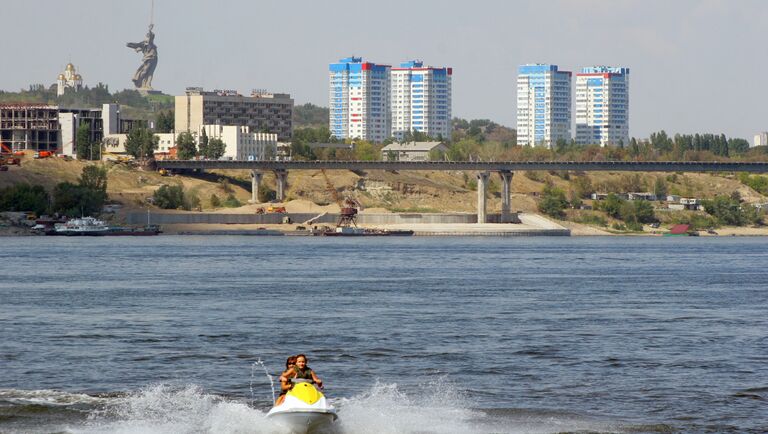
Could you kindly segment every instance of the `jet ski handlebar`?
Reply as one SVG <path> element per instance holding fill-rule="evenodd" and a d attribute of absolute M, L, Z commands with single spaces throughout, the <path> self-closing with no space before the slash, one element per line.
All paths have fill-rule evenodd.
<path fill-rule="evenodd" d="M 314 380 L 310 379 L 292 378 L 289 379 L 289 380 L 294 383 L 308 383 L 313 384 L 315 383 Z"/>

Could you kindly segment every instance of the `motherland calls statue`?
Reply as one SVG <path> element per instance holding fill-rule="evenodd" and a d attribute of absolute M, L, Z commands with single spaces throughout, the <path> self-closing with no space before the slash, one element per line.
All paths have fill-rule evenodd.
<path fill-rule="evenodd" d="M 135 51 L 143 53 L 143 62 L 134 75 L 132 80 L 138 90 L 152 90 L 151 84 L 154 71 L 156 67 L 158 58 L 157 51 L 157 47 L 154 42 L 153 24 L 150 24 L 148 32 L 144 41 L 136 43 L 126 43 L 127 47 L 135 49 Z"/>

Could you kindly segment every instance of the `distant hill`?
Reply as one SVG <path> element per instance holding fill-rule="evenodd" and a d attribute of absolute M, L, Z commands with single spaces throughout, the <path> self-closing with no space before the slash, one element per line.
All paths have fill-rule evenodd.
<path fill-rule="evenodd" d="M 63 107 L 96 108 L 105 103 L 120 103 L 122 113 L 130 118 L 147 120 L 154 119 L 157 112 L 174 108 L 174 96 L 164 94 L 143 96 L 136 90 L 127 89 L 111 93 L 107 85 L 100 83 L 92 88 L 86 86 L 77 92 L 68 88 L 63 96 L 56 96 L 56 86 L 46 88 L 43 84 L 30 85 L 28 89 L 16 92 L 0 91 L 0 103 L 36 103 L 56 105 Z"/>
<path fill-rule="evenodd" d="M 327 127 L 329 124 L 329 109 L 325 107 L 321 107 L 307 102 L 306 104 L 294 106 L 293 115 L 293 128 L 303 128 L 310 127 L 314 128 L 321 127 Z"/>

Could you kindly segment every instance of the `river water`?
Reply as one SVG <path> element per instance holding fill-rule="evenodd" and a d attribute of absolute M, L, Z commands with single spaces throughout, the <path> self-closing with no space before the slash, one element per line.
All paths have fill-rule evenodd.
<path fill-rule="evenodd" d="M 339 410 L 339 433 L 768 432 L 768 250 L 765 238 L 367 238 L 163 236 L 140 238 L 0 238 L 0 432 L 69 433 L 279 433 L 265 418 L 273 394 L 259 359 L 271 374 L 279 373 L 288 355 L 303 352 L 326 385 L 326 393 Z"/>

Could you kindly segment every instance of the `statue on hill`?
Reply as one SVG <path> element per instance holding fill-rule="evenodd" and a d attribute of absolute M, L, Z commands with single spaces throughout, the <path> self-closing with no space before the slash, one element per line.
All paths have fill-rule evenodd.
<path fill-rule="evenodd" d="M 153 24 L 150 24 L 148 32 L 144 41 L 136 43 L 126 43 L 127 47 L 131 48 L 143 54 L 143 62 L 134 75 L 132 80 L 137 89 L 144 90 L 152 90 L 151 83 L 158 59 L 157 47 L 154 42 Z"/>

